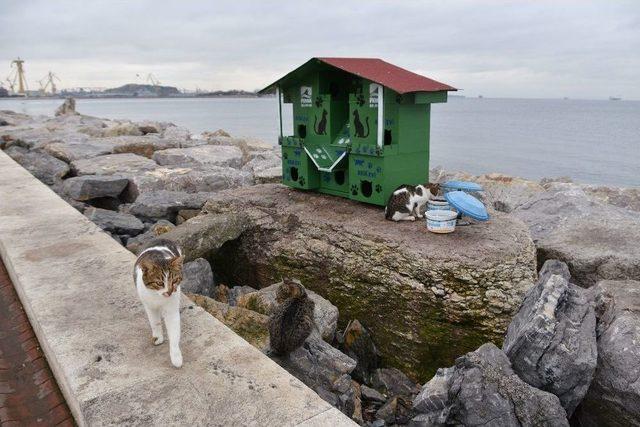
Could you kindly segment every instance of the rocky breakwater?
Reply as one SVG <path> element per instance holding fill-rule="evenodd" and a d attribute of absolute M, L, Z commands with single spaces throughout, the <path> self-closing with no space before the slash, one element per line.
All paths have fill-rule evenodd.
<path fill-rule="evenodd" d="M 0 111 L 0 148 L 63 198 L 124 244 L 135 248 L 167 227 L 152 227 L 159 221 L 168 221 L 174 224 L 182 222 L 196 214 L 208 198 L 216 191 L 280 179 L 280 154 L 272 145 L 257 141 L 231 137 L 224 131 L 209 132 L 194 137 L 188 130 L 169 123 L 148 121 L 142 122 L 101 119 L 76 113 L 74 102 L 66 101 L 54 117 L 30 116 L 9 111 Z"/>
<path fill-rule="evenodd" d="M 437 167 L 431 173 L 433 179 L 442 182 L 451 179 L 469 180 L 480 183 L 485 191 L 478 194 L 486 204 L 520 219 L 528 226 L 536 247 L 539 267 L 548 259 L 557 259 L 566 263 L 577 285 L 590 288 L 600 280 L 640 279 L 640 188 L 635 187 L 623 188 L 572 183 L 570 178 L 546 178 L 537 182 L 495 173 L 475 176 L 460 172 L 447 172 Z"/>
<path fill-rule="evenodd" d="M 500 341 L 525 292 L 535 282 L 535 250 L 526 227 L 521 221 L 497 212 L 489 222 L 460 228 L 454 234 L 445 236 L 429 233 L 423 223 L 392 223 L 385 221 L 380 208 L 320 194 L 298 192 L 279 185 L 260 185 L 216 194 L 206 203 L 200 218 L 224 215 L 243 216 L 249 223 L 238 238 L 223 245 L 211 258 L 215 273 L 226 283 L 266 287 L 284 275 L 300 278 L 307 287 L 330 301 L 340 309 L 342 326 L 350 319 L 359 319 L 372 335 L 385 365 L 396 367 L 417 378 L 428 379 L 438 366 L 448 363 L 487 340 Z"/>

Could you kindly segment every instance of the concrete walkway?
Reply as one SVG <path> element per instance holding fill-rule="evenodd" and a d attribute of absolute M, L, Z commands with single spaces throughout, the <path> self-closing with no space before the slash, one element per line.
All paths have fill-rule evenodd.
<path fill-rule="evenodd" d="M 277 426 L 298 425 L 355 425 L 350 420 L 285 371 L 214 318 L 184 298 L 182 314 L 182 346 L 184 365 L 179 371 L 170 365 L 167 345 L 153 347 L 144 313 L 135 293 L 131 271 L 135 257 L 7 156 L 0 151 L 0 253 L 60 387 L 76 420 L 79 425 L 261 425 Z"/>

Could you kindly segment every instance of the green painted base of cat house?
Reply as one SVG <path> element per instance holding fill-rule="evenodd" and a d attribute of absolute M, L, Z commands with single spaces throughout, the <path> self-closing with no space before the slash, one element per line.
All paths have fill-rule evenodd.
<path fill-rule="evenodd" d="M 283 184 L 298 189 L 316 191 L 376 205 L 385 205 L 393 191 L 402 185 L 426 184 L 429 180 L 429 153 L 430 111 L 431 103 L 447 102 L 447 91 L 455 89 L 376 59 L 338 58 L 314 58 L 265 89 L 276 88 L 279 102 L 293 103 L 293 135 L 282 136 L 282 116 L 280 143 L 282 147 Z"/>

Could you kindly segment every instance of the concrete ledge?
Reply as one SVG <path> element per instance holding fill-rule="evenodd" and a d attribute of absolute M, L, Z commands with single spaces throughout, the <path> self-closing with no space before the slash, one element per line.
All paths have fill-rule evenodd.
<path fill-rule="evenodd" d="M 185 365 L 179 371 L 170 365 L 167 344 L 157 347 L 152 345 L 145 315 L 135 293 L 131 271 L 136 258 L 7 156 L 0 153 L 0 253 L 58 382 L 79 425 L 333 425 L 355 425 L 348 418 L 324 401 L 312 391 L 203 310 L 183 298 L 182 321 L 182 347 Z"/>

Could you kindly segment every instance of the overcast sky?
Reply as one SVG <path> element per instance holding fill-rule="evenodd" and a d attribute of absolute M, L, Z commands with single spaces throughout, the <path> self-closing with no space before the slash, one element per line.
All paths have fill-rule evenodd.
<path fill-rule="evenodd" d="M 111 87 L 140 80 L 135 76 L 152 73 L 164 84 L 191 89 L 258 89 L 314 56 L 377 57 L 462 89 L 466 96 L 607 98 L 611 94 L 640 100 L 640 0 L 574 1 L 441 1 L 437 2 L 324 0 L 320 2 L 292 1 L 236 1 L 231 2 L 142 0 L 136 1 L 0 0 L 0 77 L 2 81 L 10 73 L 10 61 L 18 56 L 24 58 L 30 88 L 38 88 L 38 82 L 50 69 L 60 77 L 62 87 Z"/>

